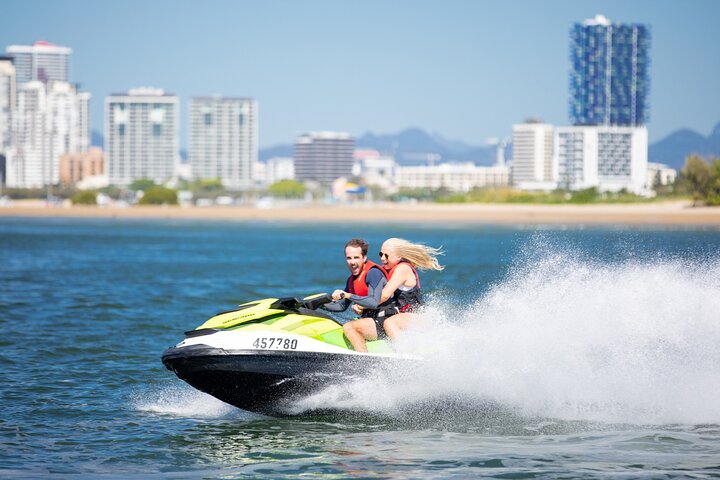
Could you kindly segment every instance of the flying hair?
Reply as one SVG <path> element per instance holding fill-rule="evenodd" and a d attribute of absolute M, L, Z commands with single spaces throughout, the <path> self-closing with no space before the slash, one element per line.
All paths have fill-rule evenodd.
<path fill-rule="evenodd" d="M 390 238 L 383 243 L 393 249 L 396 255 L 410 262 L 416 268 L 424 270 L 430 269 L 440 271 L 445 267 L 441 265 L 436 257 L 444 254 L 442 247 L 436 248 L 417 243 L 412 243 L 406 240 L 398 238 Z"/>

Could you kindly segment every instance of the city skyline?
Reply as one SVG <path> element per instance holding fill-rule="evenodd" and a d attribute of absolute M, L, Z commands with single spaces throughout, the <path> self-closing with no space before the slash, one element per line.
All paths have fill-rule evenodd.
<path fill-rule="evenodd" d="M 41 39 L 72 49 L 71 79 L 92 95 L 92 130 L 102 131 L 104 97 L 142 85 L 161 88 L 180 97 L 182 148 L 188 147 L 188 106 L 190 97 L 216 94 L 256 98 L 261 110 L 259 147 L 291 143 L 298 134 L 309 131 L 340 130 L 359 136 L 367 132 L 386 133 L 417 127 L 471 144 L 481 144 L 489 137 L 510 137 L 512 125 L 534 115 L 554 124 L 567 124 L 569 32 L 573 24 L 602 13 L 612 22 L 647 23 L 652 30 L 652 50 L 649 135 L 651 143 L 679 128 L 690 128 L 706 135 L 719 120 L 720 102 L 712 81 L 720 72 L 720 47 L 712 39 L 720 4 L 711 2 L 583 2 L 557 1 L 549 3 L 454 2 L 450 4 L 405 2 L 349 4 L 273 2 L 269 4 L 242 2 L 153 2 L 140 8 L 138 1 L 100 10 L 91 2 L 79 1 L 68 4 L 40 1 L 6 3 L 4 10 L 9 21 L 0 31 L 2 45 L 29 45 Z"/>

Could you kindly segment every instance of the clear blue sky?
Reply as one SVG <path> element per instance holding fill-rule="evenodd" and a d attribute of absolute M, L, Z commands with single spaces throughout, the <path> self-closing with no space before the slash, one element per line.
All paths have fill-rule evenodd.
<path fill-rule="evenodd" d="M 72 78 L 92 94 L 92 129 L 102 130 L 104 96 L 138 86 L 155 86 L 180 96 L 183 105 L 181 119 L 184 132 L 188 98 L 198 95 L 252 96 L 260 103 L 260 147 L 292 142 L 297 133 L 313 130 L 343 130 L 359 136 L 365 132 L 394 133 L 412 126 L 472 144 L 481 144 L 489 137 L 509 137 L 512 124 L 534 115 L 554 124 L 568 124 L 569 29 L 573 23 L 601 13 L 613 21 L 648 23 L 652 28 L 650 116 L 649 133 L 652 142 L 679 128 L 691 128 L 706 136 L 720 119 L 720 38 L 717 30 L 720 19 L 720 0 L 661 1 L 494 0 L 451 1 L 366 0 L 350 1 L 172 1 L 168 0 L 72 1 L 0 0 L 0 45 L 29 44 L 40 39 L 73 48 Z"/>

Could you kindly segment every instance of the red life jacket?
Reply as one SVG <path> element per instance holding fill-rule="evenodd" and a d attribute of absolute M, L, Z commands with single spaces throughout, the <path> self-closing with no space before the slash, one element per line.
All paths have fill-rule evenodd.
<path fill-rule="evenodd" d="M 371 261 L 366 261 L 361 271 L 356 277 L 352 275 L 347 280 L 346 288 L 349 293 L 362 297 L 367 296 L 369 292 L 365 277 L 371 268 L 376 268 L 381 271 L 386 278 L 389 276 L 383 268 Z"/>

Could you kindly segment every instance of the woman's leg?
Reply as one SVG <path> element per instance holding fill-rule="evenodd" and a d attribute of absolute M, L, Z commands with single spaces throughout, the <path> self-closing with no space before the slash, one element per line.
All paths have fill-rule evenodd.
<path fill-rule="evenodd" d="M 385 321 L 383 326 L 389 338 L 395 340 L 402 330 L 405 330 L 412 322 L 417 320 L 416 314 L 408 313 L 398 313 L 389 318 Z"/>
<path fill-rule="evenodd" d="M 343 328 L 345 335 L 352 345 L 355 351 L 367 353 L 367 348 L 365 340 L 377 340 L 377 332 L 374 320 L 369 318 L 360 318 L 344 324 Z"/>

